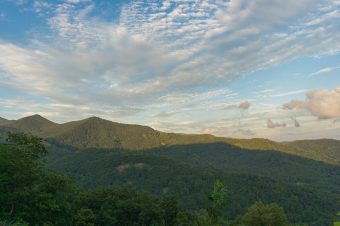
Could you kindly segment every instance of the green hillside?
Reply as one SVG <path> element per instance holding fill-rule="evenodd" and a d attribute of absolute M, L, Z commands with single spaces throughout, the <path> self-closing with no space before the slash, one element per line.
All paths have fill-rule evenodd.
<path fill-rule="evenodd" d="M 337 153 L 337 142 L 329 142 L 330 148 L 325 151 L 328 143 L 317 141 L 313 150 L 307 146 L 274 142 L 266 139 L 238 139 L 217 137 L 210 135 L 198 135 L 167 133 L 158 131 L 146 126 L 121 124 L 93 117 L 87 119 L 60 124 L 54 123 L 38 115 L 34 115 L 0 126 L 0 136 L 3 142 L 7 131 L 23 131 L 41 136 L 49 143 L 50 154 L 45 159 L 48 168 L 66 173 L 75 177 L 77 183 L 84 188 L 88 189 L 97 187 L 126 186 L 130 188 L 149 191 L 156 195 L 172 195 L 177 197 L 181 206 L 186 209 L 197 210 L 206 206 L 208 200 L 206 193 L 211 190 L 211 186 L 216 179 L 220 179 L 230 190 L 230 207 L 226 214 L 228 218 L 234 218 L 257 200 L 279 203 L 286 211 L 290 222 L 297 223 L 308 223 L 308 225 L 329 225 L 334 215 L 340 208 L 340 167 L 335 161 L 328 156 L 330 152 Z"/>
<path fill-rule="evenodd" d="M 340 164 L 340 142 L 339 140 L 327 139 L 319 139 L 317 140 L 300 140 L 292 142 L 287 143 L 290 147 L 295 147 L 306 150 L 311 154 L 309 155 L 319 156 L 323 158 L 322 161 L 327 162 L 329 162 L 335 164 Z"/>
<path fill-rule="evenodd" d="M 83 120 L 70 122 L 62 124 L 56 124 L 38 115 L 27 117 L 6 124 L 6 127 L 18 129 L 27 132 L 43 137 L 53 143 L 57 143 L 78 148 L 95 148 L 140 150 L 177 145 L 213 143 L 220 142 L 232 145 L 243 149 L 254 150 L 268 150 L 281 152 L 321 161 L 328 163 L 336 164 L 340 161 L 339 155 L 334 155 L 330 156 L 328 152 L 315 151 L 308 149 L 301 145 L 285 144 L 261 138 L 249 139 L 240 139 L 217 137 L 210 135 L 201 135 L 170 133 L 166 133 L 158 131 L 146 126 L 124 124 L 113 122 L 95 117 L 88 118 Z M 0 124 L 0 128 L 5 129 Z"/>
<path fill-rule="evenodd" d="M 208 167 L 193 166 L 184 162 L 146 152 L 92 150 L 71 152 L 54 149 L 45 161 L 50 168 L 61 171 L 74 177 L 79 185 L 85 188 L 92 188 L 100 186 L 107 187 L 121 185 L 140 190 L 145 190 L 158 195 L 167 195 L 176 196 L 180 202 L 180 206 L 187 209 L 196 210 L 204 207 L 208 201 L 206 195 L 211 189 L 211 184 L 217 179 L 221 180 L 229 190 L 227 217 L 231 219 L 243 212 L 247 206 L 258 200 L 266 202 L 278 202 L 285 210 L 290 222 L 299 223 L 303 222 L 309 225 L 328 225 L 336 212 L 340 207 L 337 201 L 339 197 L 333 193 L 301 184 L 289 184 L 276 181 L 267 178 L 243 174 L 225 172 Z"/>
<path fill-rule="evenodd" d="M 168 147 L 158 148 L 151 151 L 153 154 L 164 156 L 191 164 L 197 166 L 210 167 L 227 172 L 233 172 L 249 174 L 268 177 L 289 183 L 300 184 L 322 188 L 340 192 L 340 166 L 325 163 L 297 156 L 275 151 L 258 151 L 243 149 L 223 143 L 212 143 L 208 144 L 178 145 Z"/>

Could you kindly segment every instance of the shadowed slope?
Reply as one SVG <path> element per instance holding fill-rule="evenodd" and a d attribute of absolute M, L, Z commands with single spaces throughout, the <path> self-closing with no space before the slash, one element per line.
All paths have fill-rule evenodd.
<path fill-rule="evenodd" d="M 151 151 L 124 151 L 90 150 L 70 152 L 57 149 L 51 151 L 46 161 L 50 168 L 58 170 L 73 176 L 79 185 L 86 188 L 91 188 L 101 186 L 126 186 L 132 188 L 146 190 L 156 194 L 164 194 L 178 197 L 181 206 L 191 209 L 199 209 L 205 207 L 208 201 L 206 196 L 211 188 L 214 181 L 219 178 L 228 188 L 228 205 L 227 216 L 232 219 L 240 213 L 244 212 L 244 208 L 257 200 L 261 200 L 265 202 L 276 202 L 285 208 L 290 221 L 296 223 L 305 222 L 309 225 L 329 225 L 330 220 L 338 209 L 337 195 L 326 190 L 317 189 L 309 184 L 288 184 L 249 174 L 232 173 L 227 170 L 218 170 L 208 166 L 206 161 L 203 165 L 193 164 L 185 158 L 175 160 L 174 158 L 156 154 Z M 244 162 L 240 165 L 240 161 L 247 158 L 240 157 L 233 166 L 245 167 L 259 162 Z M 182 147 L 174 147 L 176 152 L 181 153 L 180 148 L 187 150 L 193 149 L 193 159 L 198 153 L 189 144 Z M 224 155 L 214 156 L 223 162 Z M 204 158 L 208 155 L 210 150 L 206 149 Z M 232 162 L 232 159 L 227 159 L 225 163 Z M 228 157 L 237 155 L 236 151 Z M 248 151 L 253 153 L 253 158 L 257 152 Z M 270 152 L 263 152 L 268 156 Z M 206 147 L 212 145 L 206 143 Z M 280 167 L 284 167 L 281 161 Z M 258 164 L 258 168 L 263 167 Z"/>
<path fill-rule="evenodd" d="M 340 189 L 340 166 L 325 163 L 289 154 L 272 151 L 256 151 L 243 149 L 223 143 L 213 143 L 209 144 L 176 145 L 168 147 L 154 149 L 151 153 L 168 157 L 198 166 L 206 167 L 210 167 L 228 172 L 234 172 L 269 177 L 273 179 L 296 184 L 302 184 L 307 186 L 323 188 L 327 190 L 332 190 L 339 193 Z"/>

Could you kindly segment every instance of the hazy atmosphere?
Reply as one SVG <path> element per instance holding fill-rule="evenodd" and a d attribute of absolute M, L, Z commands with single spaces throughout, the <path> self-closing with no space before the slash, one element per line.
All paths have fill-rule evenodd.
<path fill-rule="evenodd" d="M 183 0 L 115 1 L 79 0 L 57 1 L 29 0 L 1 0 L 0 8 L 0 117 L 11 119 L 37 114 L 59 123 L 95 116 L 118 122 L 147 125 L 159 130 L 168 132 L 207 133 L 222 136 L 246 138 L 261 137 L 277 140 L 289 140 L 323 138 L 340 138 L 340 0 L 288 0 L 284 1 L 260 0 L 249 1 L 245 0 Z"/>

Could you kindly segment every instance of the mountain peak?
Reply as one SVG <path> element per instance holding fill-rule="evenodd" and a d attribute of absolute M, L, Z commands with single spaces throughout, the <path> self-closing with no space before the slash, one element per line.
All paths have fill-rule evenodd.
<path fill-rule="evenodd" d="M 18 119 L 18 121 L 21 120 L 29 120 L 33 119 L 38 120 L 45 120 L 49 121 L 49 120 L 45 118 L 38 114 L 33 114 L 35 115 L 28 116 Z"/>
<path fill-rule="evenodd" d="M 48 129 L 56 125 L 58 125 L 57 124 L 45 118 L 38 114 L 35 114 L 33 115 L 21 118 L 13 122 L 8 124 L 8 126 L 18 129 L 22 130 L 25 132 L 27 132 L 39 134 L 47 129 Z"/>
<path fill-rule="evenodd" d="M 96 116 L 92 116 L 83 120 L 86 121 L 108 121 L 104 119 Z"/>

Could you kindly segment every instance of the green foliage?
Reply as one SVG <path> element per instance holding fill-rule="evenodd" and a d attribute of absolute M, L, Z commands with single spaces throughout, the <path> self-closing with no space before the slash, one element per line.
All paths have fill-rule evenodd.
<path fill-rule="evenodd" d="M 214 184 L 214 189 L 212 193 L 210 194 L 209 199 L 210 199 L 212 203 L 211 204 L 207 209 L 207 213 L 210 220 L 211 225 L 217 225 L 221 223 L 223 221 L 224 213 L 226 207 L 226 203 L 227 189 L 225 188 L 220 180 L 216 180 Z"/>
<path fill-rule="evenodd" d="M 270 151 L 256 151 L 241 149 L 222 143 L 214 143 L 210 144 L 178 145 L 168 147 L 153 149 L 154 154 L 164 156 L 198 166 L 210 167 L 227 172 L 234 172 L 269 177 L 275 180 L 279 180 L 288 183 L 298 184 L 302 186 L 315 187 L 320 188 L 340 194 L 340 166 L 337 166 L 292 155 Z"/>
<path fill-rule="evenodd" d="M 275 203 L 267 204 L 265 204 L 261 202 L 257 202 L 248 208 L 248 209 L 246 213 L 238 218 L 234 224 L 236 226 L 236 225 L 243 226 L 288 226 L 288 221 L 283 209 Z"/>
<path fill-rule="evenodd" d="M 81 205 L 91 210 L 92 210 L 95 215 L 94 224 L 97 225 L 158 225 L 164 225 L 164 211 L 161 207 L 158 199 L 147 193 L 137 191 L 124 188 L 113 188 L 111 189 L 98 189 L 91 191 L 86 195 L 84 203 Z"/>
<path fill-rule="evenodd" d="M 177 201 L 170 197 L 159 198 L 155 197 L 148 193 L 124 188 L 116 188 L 98 189 L 90 191 L 82 191 L 77 189 L 73 184 L 69 177 L 59 174 L 50 172 L 43 169 L 41 163 L 38 159 L 40 155 L 45 153 L 41 139 L 20 133 L 18 134 L 9 134 L 8 139 L 8 144 L 4 144 L 0 145 L 0 181 L 0 221 L 2 225 L 54 225 L 59 226 L 76 225 L 80 226 L 103 225 L 123 225 L 168 226 L 177 225 L 177 213 L 180 211 L 177 205 Z"/>
<path fill-rule="evenodd" d="M 67 225 L 71 218 L 71 205 L 72 195 L 75 189 L 71 181 L 67 177 L 58 174 L 46 173 L 38 159 L 41 156 L 46 154 L 46 150 L 42 143 L 42 139 L 21 133 L 15 134 L 9 132 L 7 142 L 9 143 L 0 145 L 0 195 L 0 219 L 10 222 L 17 222 L 21 219 L 29 223 L 39 224 L 46 223 L 58 225 Z"/>
<path fill-rule="evenodd" d="M 145 190 L 157 195 L 169 195 L 177 197 L 179 207 L 192 211 L 198 211 L 206 208 L 212 203 L 206 194 L 210 193 L 212 185 L 217 178 L 228 188 L 227 205 L 224 215 L 227 219 L 232 219 L 244 212 L 245 208 L 257 200 L 261 200 L 267 203 L 276 202 L 285 209 L 290 222 L 295 223 L 305 222 L 312 226 L 329 225 L 339 207 L 337 200 L 339 196 L 320 189 L 298 184 L 288 184 L 261 177 L 234 173 L 214 169 L 206 163 L 211 159 L 208 154 L 199 159 L 203 166 L 187 164 L 187 159 L 183 157 L 186 162 L 177 161 L 172 158 L 149 152 L 139 152 L 96 150 L 81 151 L 77 152 L 63 151 L 59 150 L 52 150 L 47 158 L 47 162 L 52 169 L 59 170 L 75 177 L 77 183 L 81 186 L 88 189 L 100 186 L 124 186 L 134 189 Z M 257 161 L 253 155 L 254 159 L 244 163 L 239 162 L 240 167 L 245 167 Z M 193 153 L 186 158 L 196 159 L 201 154 L 192 149 Z M 206 150 L 211 156 L 215 155 L 214 148 Z M 221 159 L 225 159 L 225 165 L 229 164 L 227 157 L 220 155 Z M 189 215 L 182 214 L 182 219 L 193 217 Z M 164 149 L 164 153 L 170 151 L 172 149 Z M 179 153 L 186 150 L 178 150 Z M 205 216 L 203 211 L 200 215 Z M 209 146 L 217 148 L 219 146 Z"/>
<path fill-rule="evenodd" d="M 296 224 L 305 223 L 311 226 L 330 225 L 335 213 L 339 209 L 340 167 L 306 159 L 307 158 L 329 162 L 333 154 L 337 154 L 336 143 L 332 151 L 307 151 L 308 146 L 286 145 L 263 139 L 244 140 L 220 138 L 209 135 L 184 135 L 158 132 L 148 127 L 115 123 L 96 118 L 58 125 L 39 116 L 33 116 L 12 122 L 5 122 L 5 127 L 0 125 L 0 135 L 7 130 L 14 131 L 19 130 L 41 135 L 50 142 L 67 149 L 65 153 L 58 148 L 46 157 L 49 168 L 59 170 L 75 177 L 78 184 L 84 188 L 107 187 L 88 191 L 78 190 L 68 177 L 47 171 L 38 159 L 47 153 L 41 139 L 30 135 L 13 133 L 9 135 L 6 144 L 0 145 L 0 221 L 14 223 L 27 222 L 31 225 L 164 225 L 226 225 L 226 219 L 233 219 L 244 212 L 246 207 L 258 200 L 268 203 L 276 202 L 285 209 L 289 221 Z M 276 223 L 284 222 L 279 206 L 256 203 L 246 213 L 238 218 L 240 224 L 252 225 L 250 221 Z M 75 147 L 86 148 L 115 148 L 115 150 L 91 150 L 78 152 Z M 210 185 L 217 179 L 221 179 L 215 183 L 212 194 Z M 126 151 L 126 149 L 143 150 L 138 152 Z M 109 188 L 122 185 L 129 188 Z M 150 191 L 152 195 L 135 189 Z M 228 193 L 223 185 L 228 186 Z"/>
<path fill-rule="evenodd" d="M 210 201 L 210 205 L 206 208 L 206 210 L 200 213 L 196 216 L 196 221 L 195 221 L 198 226 L 203 226 L 207 225 L 212 226 L 218 226 L 225 225 L 226 223 L 224 217 L 224 212 L 227 206 L 226 205 L 227 189 L 225 188 L 220 180 L 216 180 L 214 183 L 214 188 L 212 192 L 208 196 Z"/>
<path fill-rule="evenodd" d="M 40 164 L 36 160 L 37 155 L 32 149 L 32 147 L 28 148 L 24 148 L 21 144 L 17 148 L 14 143 L 10 145 L 0 145 L 0 193 L 2 194 L 0 198 L 0 202 L 2 205 L 0 207 L 1 216 L 7 218 L 11 218 L 16 215 L 17 210 L 21 208 L 22 200 L 28 197 L 30 192 L 35 184 L 39 179 L 41 175 L 41 168 Z"/>
<path fill-rule="evenodd" d="M 74 217 L 73 225 L 78 226 L 94 226 L 94 221 L 95 223 L 96 216 L 91 209 L 86 208 L 82 208 L 80 209 L 79 209 Z"/>
<path fill-rule="evenodd" d="M 47 154 L 47 150 L 43 142 L 42 138 L 41 138 L 23 133 L 24 132 L 16 133 L 8 132 L 6 141 L 13 147 L 20 149 L 21 152 L 26 152 L 25 154 L 29 155 L 34 158 L 39 158 Z"/>
<path fill-rule="evenodd" d="M 178 221 L 177 216 L 180 211 L 179 207 L 178 206 L 178 200 L 173 196 L 165 196 L 161 199 L 160 206 L 164 211 L 164 225 L 168 226 L 169 225 L 176 225 L 177 221 Z"/>

